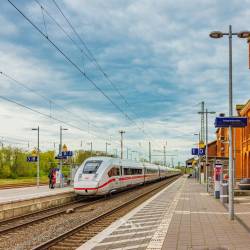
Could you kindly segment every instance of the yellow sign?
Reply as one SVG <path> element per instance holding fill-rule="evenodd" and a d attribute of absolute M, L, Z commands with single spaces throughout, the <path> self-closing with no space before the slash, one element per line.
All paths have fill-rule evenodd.
<path fill-rule="evenodd" d="M 193 159 L 192 166 L 195 166 L 197 162 L 198 161 L 194 160 Z"/>
<path fill-rule="evenodd" d="M 37 156 L 37 150 L 35 149 L 33 149 L 31 153 L 33 157 L 34 156 Z"/>
<path fill-rule="evenodd" d="M 200 141 L 199 143 L 199 147 L 200 149 L 205 148 L 205 145 L 203 141 Z"/>
<path fill-rule="evenodd" d="M 68 150 L 66 144 L 64 144 L 62 148 L 62 151 L 67 152 Z"/>

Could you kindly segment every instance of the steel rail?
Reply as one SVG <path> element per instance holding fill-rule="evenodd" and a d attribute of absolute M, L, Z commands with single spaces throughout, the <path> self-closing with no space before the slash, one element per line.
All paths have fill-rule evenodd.
<path fill-rule="evenodd" d="M 58 216 L 66 212 L 68 206 L 71 206 L 80 202 L 85 201 L 85 199 L 81 199 L 83 200 L 78 200 L 61 205 L 54 207 L 37 211 L 35 212 L 23 215 L 9 219 L 0 221 L 0 236 L 7 233 L 19 228 L 32 224 L 37 223 L 55 216 Z M 91 202 L 84 203 L 85 204 L 80 204 L 70 208 L 76 209 L 86 207 L 94 204 L 100 201 L 102 199 L 98 199 Z M 13 223 L 12 225 L 8 226 L 9 223 Z M 53 213 L 53 210 L 60 210 L 58 211 L 54 211 Z M 34 219 L 33 216 L 37 216 Z M 20 222 L 17 220 L 21 220 Z M 14 222 L 17 221 L 17 223 Z M 6 224 L 6 229 L 5 227 Z"/>
<path fill-rule="evenodd" d="M 48 241 L 37 246 L 31 249 L 34 250 L 41 250 L 48 249 L 52 247 L 75 234 L 93 225 L 97 222 L 115 213 L 116 212 L 128 207 L 128 205 L 130 205 L 134 203 L 139 201 L 140 199 L 144 199 L 139 203 L 141 204 L 144 200 L 145 202 L 145 198 L 156 191 L 163 188 L 167 186 L 171 183 L 178 179 L 180 175 L 176 175 L 168 178 L 169 181 L 142 194 L 141 194 L 134 198 L 122 204 L 115 207 L 110 210 L 99 215 L 69 230 L 58 236 L 53 238 Z M 86 242 L 86 240 L 83 240 L 82 243 Z M 112 222 L 108 221 L 109 225 Z M 112 220 L 114 221 L 118 218 L 116 218 Z M 90 236 L 89 239 L 91 238 Z"/>

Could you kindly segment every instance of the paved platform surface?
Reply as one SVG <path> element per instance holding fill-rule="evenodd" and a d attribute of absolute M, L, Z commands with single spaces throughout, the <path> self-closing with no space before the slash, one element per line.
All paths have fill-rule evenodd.
<path fill-rule="evenodd" d="M 39 188 L 37 187 L 30 187 L 20 188 L 6 189 L 0 190 L 0 204 L 9 202 L 13 202 L 35 198 L 43 197 L 66 192 L 73 191 L 73 187 L 68 187 L 51 189 L 50 190 L 48 186 L 40 186 Z"/>
<path fill-rule="evenodd" d="M 90 249 L 97 250 L 141 250 L 148 249 L 152 250 L 165 249 L 176 249 L 180 250 L 185 249 L 212 249 L 229 250 L 233 249 L 246 250 L 250 250 L 250 204 L 244 203 L 240 203 L 236 204 L 236 219 L 233 221 L 229 221 L 226 208 L 217 200 L 205 192 L 205 186 L 199 184 L 193 179 L 189 179 L 182 177 L 122 218 L 112 224 L 106 229 L 77 249 L 80 250 L 86 250 Z"/>

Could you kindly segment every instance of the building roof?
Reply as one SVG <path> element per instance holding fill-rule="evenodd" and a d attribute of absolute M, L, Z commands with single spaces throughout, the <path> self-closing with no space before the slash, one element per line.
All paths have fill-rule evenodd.
<path fill-rule="evenodd" d="M 247 112 L 248 109 L 249 111 L 250 107 L 250 99 L 246 102 L 245 106 L 244 104 L 243 106 L 239 113 L 241 114 L 239 115 L 242 115 Z"/>
<path fill-rule="evenodd" d="M 217 140 L 215 140 L 213 141 L 208 143 L 208 146 L 214 144 L 218 143 L 217 142 Z"/>

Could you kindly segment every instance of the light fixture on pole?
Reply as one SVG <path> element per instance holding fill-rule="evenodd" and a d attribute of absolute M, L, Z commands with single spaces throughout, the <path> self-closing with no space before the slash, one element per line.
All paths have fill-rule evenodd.
<path fill-rule="evenodd" d="M 229 25 L 229 32 L 223 33 L 225 32 L 215 31 L 211 32 L 209 36 L 212 38 L 221 38 L 224 36 L 228 36 L 229 42 L 229 117 L 233 117 L 233 103 L 232 72 L 232 36 L 237 36 L 240 38 L 249 38 L 250 36 L 250 32 L 248 31 L 242 31 L 237 33 L 233 32 L 232 31 L 232 27 L 233 26 Z M 229 216 L 230 220 L 234 220 L 234 194 L 233 187 L 234 179 L 233 181 L 234 176 L 233 172 L 233 165 L 232 134 L 232 126 L 229 126 L 229 207 Z"/>
<path fill-rule="evenodd" d="M 37 131 L 37 187 L 39 187 L 40 183 L 40 131 L 39 126 L 36 128 L 32 128 L 33 131 Z"/>
<path fill-rule="evenodd" d="M 62 128 L 64 127 L 60 126 L 60 143 L 59 148 L 60 164 L 60 188 L 64 187 L 63 186 L 62 170 L 63 161 L 62 156 L 62 131 L 65 131 L 69 129 L 65 128 Z"/>

